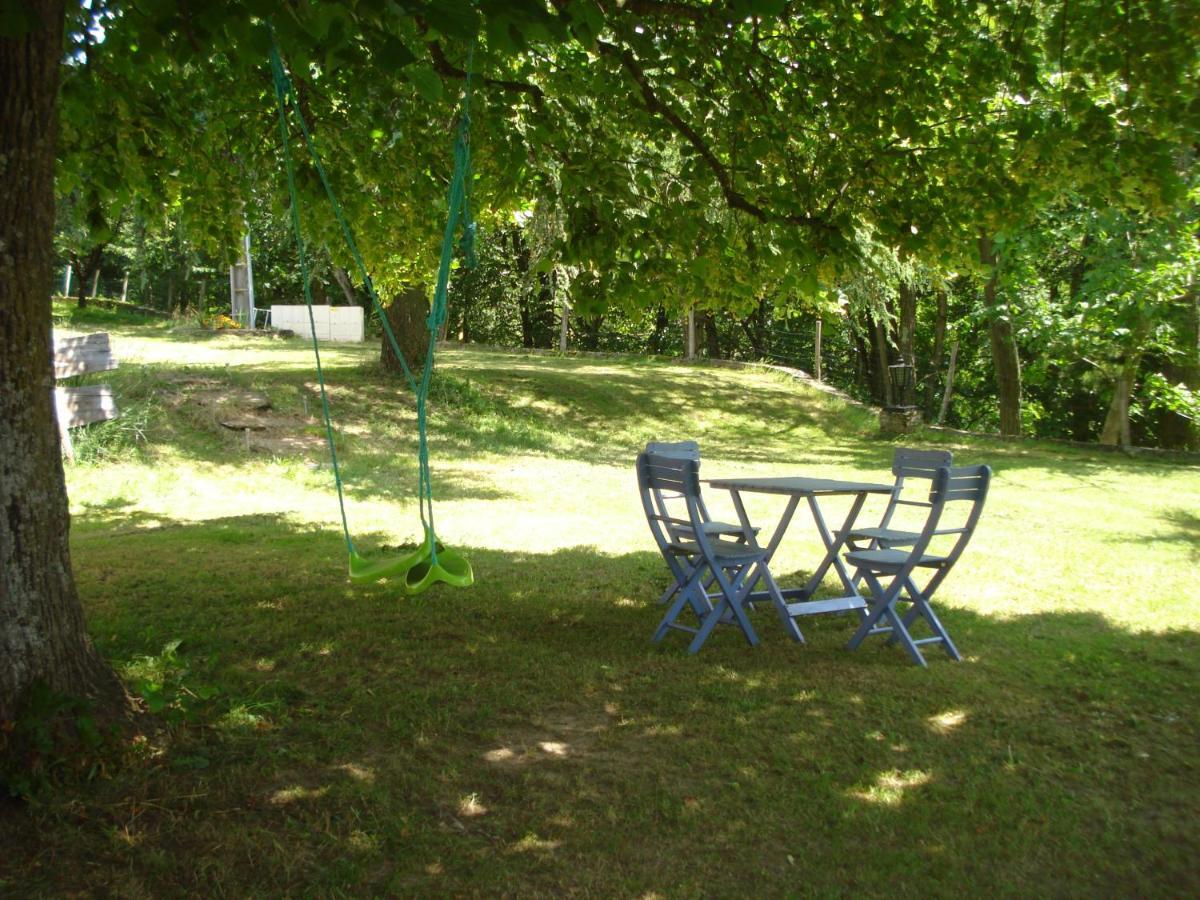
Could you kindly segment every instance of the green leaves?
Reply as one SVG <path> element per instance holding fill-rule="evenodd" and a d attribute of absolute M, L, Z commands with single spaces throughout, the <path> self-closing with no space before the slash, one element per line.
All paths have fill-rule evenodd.
<path fill-rule="evenodd" d="M 379 64 L 387 70 L 395 71 L 402 69 L 415 61 L 416 57 L 410 49 L 398 38 L 392 35 L 383 35 L 380 40 L 376 52 L 375 57 Z"/>
<path fill-rule="evenodd" d="M 404 75 L 413 85 L 421 97 L 431 103 L 437 103 L 442 99 L 444 91 L 441 78 L 430 66 L 418 65 L 406 69 Z"/>

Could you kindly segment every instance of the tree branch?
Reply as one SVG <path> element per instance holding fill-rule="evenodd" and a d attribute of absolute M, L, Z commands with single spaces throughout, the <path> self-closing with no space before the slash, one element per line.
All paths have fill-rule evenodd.
<path fill-rule="evenodd" d="M 483 84 L 509 91 L 528 94 L 533 100 L 536 107 L 541 109 L 544 99 L 544 93 L 538 86 L 525 82 L 521 82 L 502 79 L 484 78 Z M 438 41 L 434 41 L 429 44 L 435 70 L 442 76 L 465 80 L 467 72 L 453 65 L 447 58 Z"/>
<path fill-rule="evenodd" d="M 753 202 L 736 188 L 729 167 L 723 163 L 701 135 L 658 95 L 632 51 L 598 39 L 596 46 L 601 53 L 616 58 L 638 86 L 647 110 L 662 117 L 696 150 L 713 174 L 729 207 L 744 212 L 763 223 L 780 222 L 806 227 L 821 231 L 837 231 L 835 227 L 825 220 L 805 215 L 772 212 Z"/>

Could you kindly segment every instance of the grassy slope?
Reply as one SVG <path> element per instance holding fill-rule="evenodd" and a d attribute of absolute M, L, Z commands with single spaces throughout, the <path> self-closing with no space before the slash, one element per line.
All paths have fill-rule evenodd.
<path fill-rule="evenodd" d="M 683 636 L 650 645 L 664 573 L 642 521 L 631 470 L 635 450 L 650 437 L 698 437 L 709 476 L 745 472 L 884 477 L 893 446 L 870 438 L 870 418 L 769 374 L 632 362 L 452 351 L 442 355 L 432 443 L 439 533 L 474 561 L 478 585 L 404 599 L 392 585 L 347 586 L 330 474 L 301 457 L 247 455 L 239 439 L 177 401 L 183 369 L 266 391 L 279 411 L 303 420 L 303 387 L 314 379 L 303 344 L 169 332 L 161 327 L 117 329 L 113 343 L 125 366 L 109 380 L 149 441 L 126 450 L 119 434 L 98 435 L 90 453 L 101 462 L 69 468 L 75 566 L 96 641 L 133 676 L 216 690 L 141 763 L 30 813 L 0 818 L 0 837 L 16 851 L 0 868 L 0 888 L 121 893 L 569 893 L 685 895 L 962 893 L 1196 894 L 1198 612 L 1200 469 L 1043 446 L 979 441 L 953 444 L 958 461 L 992 463 L 997 481 L 975 541 L 940 596 L 944 619 L 968 661 L 913 668 L 896 648 L 841 649 L 852 628 L 846 617 L 802 621 L 809 644 L 791 645 L 770 613 L 760 614 L 762 645 L 752 651 L 731 631 L 719 631 L 696 659 L 685 656 Z M 374 350 L 346 347 L 326 352 L 357 540 L 368 549 L 416 539 L 413 407 L 362 364 Z M 812 528 L 799 516 L 776 563 L 776 573 L 801 572 L 820 555 Z M 766 524 L 777 507 L 766 502 L 750 511 Z M 178 653 L 147 661 L 175 639 Z"/>

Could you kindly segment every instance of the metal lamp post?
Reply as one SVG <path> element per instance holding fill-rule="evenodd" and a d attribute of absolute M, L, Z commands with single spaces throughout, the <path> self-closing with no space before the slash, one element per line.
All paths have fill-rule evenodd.
<path fill-rule="evenodd" d="M 888 382 L 890 386 L 890 403 L 884 407 L 880 414 L 880 428 L 883 433 L 892 435 L 909 433 L 921 425 L 921 415 L 918 407 L 905 402 L 911 395 L 914 382 L 915 367 L 911 361 L 903 361 L 888 366 L 887 371 Z"/>

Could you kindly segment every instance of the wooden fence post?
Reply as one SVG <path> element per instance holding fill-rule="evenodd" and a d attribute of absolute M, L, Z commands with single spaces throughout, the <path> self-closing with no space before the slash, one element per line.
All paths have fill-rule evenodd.
<path fill-rule="evenodd" d="M 815 322 L 814 357 L 814 377 L 817 382 L 822 382 L 822 338 L 823 320 L 819 315 Z"/>

